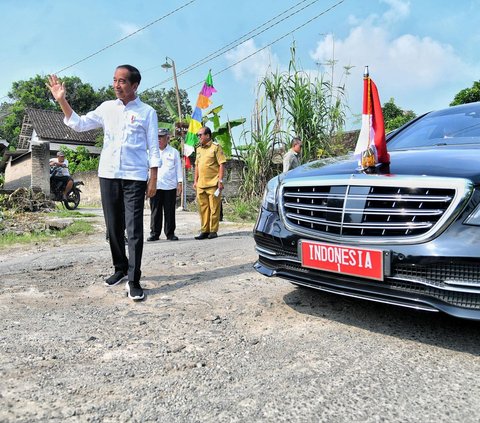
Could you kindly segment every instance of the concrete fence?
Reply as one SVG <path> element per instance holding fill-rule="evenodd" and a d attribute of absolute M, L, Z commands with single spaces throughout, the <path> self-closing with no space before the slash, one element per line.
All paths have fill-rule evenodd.
<path fill-rule="evenodd" d="M 100 196 L 99 180 L 96 171 L 89 171 L 87 172 L 78 172 L 73 175 L 75 180 L 80 180 L 84 182 L 84 186 L 81 187 L 82 194 L 81 197 L 81 204 L 86 205 L 99 205 L 101 201 Z M 237 160 L 229 160 L 226 164 L 226 174 L 224 178 L 225 184 L 225 189 L 223 195 L 225 199 L 234 198 L 238 196 L 242 178 L 242 174 L 243 164 Z M 187 184 L 186 182 L 187 201 L 190 202 L 195 199 L 195 192 L 193 189 L 193 179 L 194 169 L 192 168 L 187 173 Z"/>

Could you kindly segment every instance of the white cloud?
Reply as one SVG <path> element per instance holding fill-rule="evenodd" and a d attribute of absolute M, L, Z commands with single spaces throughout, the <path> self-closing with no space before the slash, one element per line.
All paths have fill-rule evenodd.
<path fill-rule="evenodd" d="M 451 45 L 442 43 L 429 37 L 422 37 L 406 33 L 398 36 L 393 36 L 390 31 L 392 20 L 408 18 L 409 14 L 409 3 L 396 0 L 384 0 L 390 7 L 381 17 L 373 14 L 362 20 L 351 16 L 348 21 L 352 26 L 349 35 L 343 39 L 338 39 L 329 34 L 318 44 L 311 56 L 317 62 L 324 63 L 331 60 L 334 52 L 337 61 L 336 70 L 343 66 L 354 66 L 347 82 L 347 90 L 349 94 L 352 111 L 360 109 L 362 93 L 360 79 L 365 65 L 369 65 L 370 74 L 377 84 L 382 103 L 393 97 L 397 105 L 406 109 L 411 109 L 418 113 L 441 107 L 446 107 L 460 89 L 470 85 L 479 73 L 473 67 L 463 61 Z"/>
<path fill-rule="evenodd" d="M 117 24 L 120 29 L 121 32 L 120 37 L 122 38 L 127 36 L 139 30 L 141 28 L 137 25 L 132 23 L 122 22 L 117 23 Z"/>
<path fill-rule="evenodd" d="M 236 80 L 256 80 L 264 76 L 269 69 L 274 71 L 278 65 L 279 61 L 276 55 L 272 54 L 269 48 L 263 49 L 260 52 L 253 39 L 249 39 L 234 49 L 226 53 L 225 57 L 229 65 L 230 66 L 238 62 L 241 62 L 231 68 L 231 70 Z"/>
<path fill-rule="evenodd" d="M 381 0 L 390 6 L 390 9 L 386 11 L 383 15 L 383 20 L 387 22 L 387 23 L 391 23 L 402 19 L 408 16 L 410 12 L 410 3 L 408 0 L 407 2 L 399 0 Z"/>

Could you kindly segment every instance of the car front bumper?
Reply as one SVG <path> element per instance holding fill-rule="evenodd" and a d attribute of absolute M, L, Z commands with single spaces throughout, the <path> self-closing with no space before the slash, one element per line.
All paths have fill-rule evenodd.
<path fill-rule="evenodd" d="M 432 242 L 415 245 L 381 245 L 382 250 L 388 251 L 389 260 L 385 265 L 385 277 L 380 281 L 354 276 L 307 268 L 302 265 L 298 250 L 299 242 L 306 237 L 300 237 L 286 229 L 277 213 L 261 209 L 254 231 L 254 237 L 259 258 L 253 267 L 260 273 L 266 276 L 277 276 L 290 281 L 295 284 L 337 294 L 426 311 L 440 311 L 460 318 L 480 320 L 480 266 L 477 256 L 478 252 L 470 246 L 454 240 L 466 239 L 457 232 L 465 229 L 462 225 L 451 228 Z M 448 280 L 458 280 L 466 282 L 449 284 Z M 470 240 L 476 236 L 470 227 Z"/>

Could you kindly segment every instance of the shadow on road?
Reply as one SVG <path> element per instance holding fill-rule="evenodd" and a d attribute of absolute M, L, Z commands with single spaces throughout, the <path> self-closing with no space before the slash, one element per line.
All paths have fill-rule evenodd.
<path fill-rule="evenodd" d="M 252 272 L 252 265 L 248 263 L 227 267 L 223 267 L 215 269 L 196 272 L 192 274 L 170 275 L 149 276 L 148 280 L 163 283 L 159 288 L 147 289 L 145 290 L 148 295 L 164 294 L 187 286 L 191 286 L 221 278 L 230 278 L 234 276 L 238 277 L 242 273 Z"/>
<path fill-rule="evenodd" d="M 414 310 L 356 299 L 348 298 L 307 288 L 298 288 L 284 296 L 285 303 L 293 309 L 300 313 L 331 320 L 381 334 L 419 342 L 475 355 L 480 355 L 480 345 L 478 341 L 480 337 L 480 322 L 457 319 L 442 313 L 436 313 Z"/>

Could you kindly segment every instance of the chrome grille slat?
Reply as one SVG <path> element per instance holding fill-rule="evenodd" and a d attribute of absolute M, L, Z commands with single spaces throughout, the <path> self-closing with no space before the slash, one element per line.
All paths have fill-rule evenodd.
<path fill-rule="evenodd" d="M 377 229 L 410 229 L 429 228 L 433 225 L 430 223 L 420 223 L 410 222 L 403 224 L 397 224 L 385 222 L 380 225 L 379 224 L 367 223 L 361 225 L 357 224 L 345 223 L 339 224 L 338 222 L 319 219 L 315 219 L 296 215 L 291 213 L 287 213 L 286 216 L 292 220 L 296 220 L 311 223 L 317 224 L 321 222 L 325 225 L 332 226 L 340 226 L 352 228 Z"/>
<path fill-rule="evenodd" d="M 348 213 L 367 214 L 392 215 L 439 215 L 443 214 L 443 210 L 439 209 L 432 210 L 412 209 L 377 209 L 373 208 L 366 211 L 363 209 L 354 209 L 348 208 L 345 209 Z M 308 205 L 304 205 L 296 203 L 292 203 L 288 202 L 283 206 L 287 209 L 291 208 L 298 209 L 316 211 L 327 211 L 331 213 L 341 213 L 345 210 L 340 208 L 329 208 L 324 206 Z"/>
<path fill-rule="evenodd" d="M 452 200 L 452 196 L 407 196 L 392 198 L 392 196 L 376 195 L 368 195 L 369 199 L 381 201 L 413 201 L 422 202 L 426 201 L 431 202 L 448 202 Z M 285 193 L 283 197 L 290 198 L 304 198 L 327 199 L 343 199 L 343 196 L 339 195 L 314 192 L 310 193 L 304 193 L 301 192 L 297 193 Z M 352 199 L 363 199 L 366 197 L 362 195 L 350 195 L 349 198 Z"/>
<path fill-rule="evenodd" d="M 380 243 L 389 238 L 394 242 L 403 243 L 421 241 L 431 238 L 443 227 L 449 223 L 465 204 L 473 191 L 473 184 L 468 180 L 460 178 L 414 177 L 391 175 L 356 175 L 339 175 L 327 178 L 317 177 L 309 177 L 286 180 L 280 188 L 280 214 L 287 228 L 291 231 L 300 235 L 341 242 L 356 241 L 361 237 L 363 242 Z"/>

